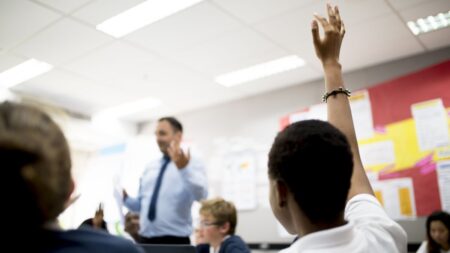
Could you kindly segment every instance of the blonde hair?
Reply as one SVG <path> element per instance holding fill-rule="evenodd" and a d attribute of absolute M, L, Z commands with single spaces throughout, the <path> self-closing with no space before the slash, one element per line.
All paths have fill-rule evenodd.
<path fill-rule="evenodd" d="M 72 189 L 71 172 L 71 163 L 68 145 L 62 132 L 55 122 L 45 113 L 33 107 L 17 103 L 5 102 L 0 104 L 0 151 L 7 175 L 7 180 L 17 181 L 12 190 L 23 194 L 24 201 L 32 202 L 34 203 L 25 203 L 21 206 L 30 206 L 39 211 L 39 215 L 34 214 L 34 221 L 41 224 L 45 222 L 56 218 L 62 211 Z M 18 200 L 19 205 L 21 200 Z"/>
<path fill-rule="evenodd" d="M 225 200 L 221 198 L 215 198 L 213 199 L 205 200 L 201 202 L 200 214 L 205 215 L 210 215 L 214 218 L 216 223 L 221 225 L 229 222 L 230 228 L 227 234 L 234 235 L 237 222 L 237 214 L 236 209 L 233 203 Z"/>

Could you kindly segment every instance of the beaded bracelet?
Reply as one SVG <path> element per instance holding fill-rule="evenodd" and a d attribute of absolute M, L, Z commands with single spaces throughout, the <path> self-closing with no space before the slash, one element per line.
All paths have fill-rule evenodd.
<path fill-rule="evenodd" d="M 330 96 L 334 96 L 340 93 L 342 93 L 349 97 L 351 96 L 351 91 L 342 87 L 338 87 L 340 88 L 333 90 L 329 92 L 325 92 L 323 96 L 322 95 L 322 100 L 323 102 L 327 102 L 327 100 Z"/>

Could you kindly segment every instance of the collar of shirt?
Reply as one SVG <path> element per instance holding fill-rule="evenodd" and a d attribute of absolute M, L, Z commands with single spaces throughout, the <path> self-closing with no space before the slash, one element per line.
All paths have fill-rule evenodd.
<path fill-rule="evenodd" d="M 210 249 L 210 252 L 213 253 L 218 253 L 220 250 L 220 244 L 215 251 L 214 249 L 211 245 Z M 223 242 L 230 237 L 230 235 L 226 235 L 222 240 L 222 242 Z"/>
<path fill-rule="evenodd" d="M 354 238 L 354 226 L 352 222 L 348 222 L 347 224 L 334 228 L 316 232 L 306 235 L 300 238 L 292 244 L 287 252 L 300 252 L 303 250 L 309 249 L 332 248 L 336 247 L 340 245 L 349 244 Z"/>

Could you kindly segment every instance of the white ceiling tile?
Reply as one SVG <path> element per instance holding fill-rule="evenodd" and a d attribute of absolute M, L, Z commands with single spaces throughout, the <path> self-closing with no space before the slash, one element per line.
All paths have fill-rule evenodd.
<path fill-rule="evenodd" d="M 419 4 L 400 12 L 400 16 L 401 15 L 405 23 L 408 21 L 414 21 L 420 18 L 424 18 L 430 15 L 435 15 L 441 12 L 446 12 L 450 10 L 450 0 L 435 0 L 433 1 L 429 1 Z M 417 36 L 418 39 L 425 45 L 427 49 L 435 49 L 450 45 L 450 28 L 446 28 L 441 30 L 431 32 Z"/>
<path fill-rule="evenodd" d="M 323 16 L 326 16 L 325 5 L 325 1 L 316 1 L 316 3 L 283 14 L 266 20 L 265 21 L 254 25 L 255 29 L 261 32 L 280 45 L 295 53 L 306 61 L 310 65 L 320 69 L 320 64 L 316 58 L 312 42 L 311 31 L 311 22 L 313 19 L 313 13 L 316 12 Z M 334 3 L 339 5 L 340 11 L 348 32 L 352 33 L 351 27 L 392 12 L 389 8 L 383 1 L 373 0 L 341 0 Z M 370 10 L 370 12 L 364 11 L 365 10 Z"/>
<path fill-rule="evenodd" d="M 146 121 L 151 118 L 155 118 L 163 116 L 172 115 L 205 107 L 229 101 L 235 99 L 237 94 L 236 92 L 232 90 L 212 82 L 192 83 L 186 82 L 181 84 L 176 88 L 176 92 L 174 92 L 174 87 L 162 87 L 156 90 L 158 97 L 162 100 L 163 104 L 157 108 L 140 112 L 126 117 L 125 120 L 136 121 Z M 151 93 L 151 91 L 141 91 L 141 93 Z"/>
<path fill-rule="evenodd" d="M 171 115 L 202 108 L 222 103 L 268 91 L 277 89 L 291 85 L 295 85 L 305 81 L 314 79 L 320 77 L 321 73 L 307 67 L 297 69 L 283 73 L 231 88 L 226 88 L 216 83 L 203 83 L 199 85 L 186 87 L 187 89 L 178 90 L 178 92 L 174 93 L 167 90 L 165 95 L 161 95 L 166 103 L 156 109 L 142 112 L 126 117 L 127 120 L 134 121 L 145 121 L 151 118 L 155 118 L 167 115 Z"/>
<path fill-rule="evenodd" d="M 442 12 L 446 12 L 450 11 L 450 0 L 435 0 L 433 1 L 427 1 L 421 4 L 417 5 L 413 7 L 400 12 L 400 14 L 404 20 L 405 22 L 410 21 L 414 21 L 420 18 L 428 17 L 430 15 L 435 15 Z"/>
<path fill-rule="evenodd" d="M 294 53 L 305 60 L 307 64 L 311 64 L 311 59 L 315 59 L 311 36 L 310 25 L 312 18 L 312 13 L 318 10 L 314 7 L 309 7 L 307 8 L 294 11 L 267 20 L 254 26 L 256 29 L 261 32 L 280 45 Z M 309 50 L 304 50 L 306 46 Z"/>
<path fill-rule="evenodd" d="M 361 68 L 379 63 L 388 60 L 392 60 L 424 52 L 424 49 L 401 20 L 395 15 L 390 15 L 371 20 L 361 24 L 348 27 L 343 43 L 341 55 L 341 59 L 344 66 L 347 70 Z"/>
<path fill-rule="evenodd" d="M 37 1 L 52 7 L 66 13 L 69 13 L 87 3 L 92 0 L 37 0 Z"/>
<path fill-rule="evenodd" d="M 406 9 L 416 6 L 422 3 L 429 2 L 431 1 L 429 0 L 388 0 L 388 1 L 395 9 L 400 11 Z"/>
<path fill-rule="evenodd" d="M 419 35 L 418 37 L 422 43 L 426 46 L 427 49 L 432 50 L 448 46 L 450 45 L 450 28 L 447 27 L 447 28 L 427 33 Z"/>
<path fill-rule="evenodd" d="M 208 81 L 208 76 L 198 72 L 193 71 L 177 63 L 168 61 L 161 59 L 153 64 L 155 65 L 148 68 L 145 74 L 145 79 L 149 82 L 158 84 L 157 88 L 161 88 L 161 86 L 170 86 L 171 89 L 191 83 L 200 83 Z"/>
<path fill-rule="evenodd" d="M 152 24 L 125 37 L 125 39 L 139 44 L 150 49 L 162 52 L 167 52 L 176 51 L 193 46 L 209 39 L 214 38 L 224 32 L 236 29 L 240 24 L 235 20 L 222 12 L 213 5 L 207 2 L 203 2 L 181 12 Z"/>
<path fill-rule="evenodd" d="M 316 1 L 312 0 L 305 0 L 301 1 L 295 0 L 249 0 L 244 1 L 240 0 L 214 0 L 212 1 L 233 15 L 247 23 L 254 23 L 282 13 L 288 11 L 298 8 L 298 7 L 307 5 Z"/>
<path fill-rule="evenodd" d="M 120 89 L 105 86 L 61 69 L 54 69 L 52 71 L 21 84 L 14 88 L 14 91 L 17 91 L 31 95 L 36 95 L 51 103 L 56 104 L 65 108 L 72 108 L 73 111 L 89 114 L 94 112 L 102 108 L 114 105 L 123 101 L 129 100 L 130 98 L 129 94 Z"/>
<path fill-rule="evenodd" d="M 29 1 L 19 0 L 0 0 L 0 48 L 9 48 L 24 40 L 45 27 L 60 17 L 58 14 L 34 3 Z"/>
<path fill-rule="evenodd" d="M 149 65 L 153 65 L 154 60 L 154 56 L 144 51 L 118 41 L 98 49 L 94 52 L 63 67 L 94 80 L 104 83 L 119 83 L 125 86 L 129 85 L 133 86 L 136 81 L 140 83 L 144 81 L 144 77 Z"/>
<path fill-rule="evenodd" d="M 79 99 L 69 93 L 78 91 L 76 90 L 67 90 L 64 92 L 49 90 L 45 90 L 39 87 L 33 86 L 28 85 L 30 84 L 22 84 L 18 86 L 15 86 L 12 90 L 14 93 L 27 96 L 28 97 L 33 97 L 43 102 L 56 106 L 70 110 L 70 111 L 88 115 L 92 112 L 95 111 L 98 106 L 96 100 Z"/>
<path fill-rule="evenodd" d="M 157 98 L 164 102 L 162 106 L 129 117 L 140 121 L 168 114 L 175 114 L 266 92 L 291 85 L 297 85 L 310 80 L 322 77 L 321 66 L 315 55 L 311 37 L 310 25 L 313 13 L 325 14 L 325 0 L 213 0 L 205 1 L 117 40 L 95 30 L 94 26 L 111 17 L 140 3 L 145 0 L 30 0 L 0 0 L 0 71 L 10 68 L 32 57 L 57 65 L 52 71 L 14 87 L 14 91 L 30 94 L 72 111 L 89 114 L 101 109 L 147 97 Z M 343 45 L 341 61 L 345 70 L 357 69 L 449 45 L 449 29 L 414 37 L 399 16 L 393 11 L 399 10 L 402 18 L 415 18 L 429 15 L 437 10 L 448 9 L 450 0 L 416 0 L 406 1 L 354 0 L 337 0 L 332 2 L 339 5 L 347 30 Z M 278 58 L 291 54 L 295 54 L 306 60 L 306 66 L 234 87 L 226 88 L 214 82 L 214 76 Z M 74 14 L 63 19 L 56 13 L 55 9 Z"/>
<path fill-rule="evenodd" d="M 374 41 L 383 41 L 396 42 L 400 39 L 406 39 L 406 38 L 410 41 L 417 41 L 415 37 L 411 33 L 406 25 L 395 15 L 387 15 L 359 24 L 354 24 L 347 27 L 344 42 L 346 41 L 350 48 L 357 44 L 362 45 L 371 45 L 367 43 Z M 397 45 L 401 45 L 401 43 L 397 44 L 393 44 L 392 47 L 396 47 Z M 373 49 L 369 46 L 368 49 Z"/>
<path fill-rule="evenodd" d="M 375 0 L 341 0 L 334 2 L 339 6 L 339 10 L 345 24 L 357 24 L 389 14 L 393 14 L 393 11 L 385 1 Z M 325 3 L 330 1 L 322 1 L 323 2 L 322 7 L 318 8 L 323 10 L 318 13 L 326 14 L 326 10 L 324 9 Z"/>
<path fill-rule="evenodd" d="M 360 43 L 354 44 L 348 42 L 348 46 L 344 46 L 341 53 L 342 57 L 341 64 L 342 62 L 344 71 L 349 71 L 380 64 L 387 61 L 391 61 L 424 52 L 424 49 L 416 42 L 407 38 L 399 38 L 396 40 L 377 40 L 363 45 Z"/>
<path fill-rule="evenodd" d="M 288 53 L 257 33 L 244 27 L 238 29 L 218 36 L 204 44 L 199 45 L 183 52 L 177 53 L 173 55 L 173 59 L 182 63 L 200 72 L 211 75 L 215 75 L 246 67 L 276 58 L 288 55 Z"/>
<path fill-rule="evenodd" d="M 64 66 L 65 68 L 94 80 L 113 86 L 122 87 L 126 87 L 130 89 L 141 86 L 158 87 L 164 84 L 164 81 L 171 76 L 175 76 L 185 74 L 181 70 L 161 58 L 141 49 L 132 46 L 126 43 L 118 41 L 99 49 L 93 53 Z"/>
<path fill-rule="evenodd" d="M 277 30 L 284 26 L 287 27 L 283 30 L 302 32 L 297 30 L 298 26 L 303 26 L 307 27 L 309 32 L 310 25 L 313 18 L 313 14 L 316 13 L 327 18 L 327 14 L 325 6 L 328 1 L 321 0 L 319 1 L 315 1 L 307 5 L 289 11 L 254 24 L 254 27 L 259 28 L 263 31 L 273 29 Z M 337 0 L 332 2 L 338 6 L 342 17 L 345 24 L 361 23 L 361 22 L 375 18 L 391 13 L 393 13 L 389 6 L 384 1 L 374 0 Z M 264 29 L 267 24 L 268 28 Z"/>
<path fill-rule="evenodd" d="M 229 88 L 241 95 L 239 97 L 244 97 L 283 88 L 288 86 L 297 85 L 317 78 L 322 77 L 322 72 L 314 69 L 308 66 L 305 66 L 300 68 L 295 69 L 257 80 L 247 83 L 232 87 Z"/>
<path fill-rule="evenodd" d="M 24 55 L 42 60 L 54 65 L 66 62 L 109 41 L 113 40 L 112 38 L 91 28 L 67 18 L 56 23 L 17 48 L 16 51 Z"/>
<path fill-rule="evenodd" d="M 27 60 L 26 58 L 21 57 L 10 54 L 2 54 L 4 55 L 0 55 L 0 72 L 2 72 L 19 64 Z"/>
<path fill-rule="evenodd" d="M 89 87 L 99 85 L 94 83 L 94 82 L 87 79 L 63 70 L 59 69 L 53 69 L 53 70 L 32 79 L 24 83 L 25 86 L 34 86 L 41 89 L 46 90 L 63 92 L 66 90 L 84 90 Z M 106 89 L 108 87 L 102 86 Z"/>
<path fill-rule="evenodd" d="M 94 25 L 96 25 L 122 12 L 131 8 L 144 1 L 145 0 L 98 0 L 94 1 L 72 14 L 73 16 L 83 20 Z"/>

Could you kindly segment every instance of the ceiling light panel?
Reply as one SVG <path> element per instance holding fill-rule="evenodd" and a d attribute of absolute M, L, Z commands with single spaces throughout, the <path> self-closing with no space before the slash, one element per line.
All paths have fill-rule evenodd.
<path fill-rule="evenodd" d="M 117 38 L 125 36 L 125 35 L 152 23 L 165 18 L 200 2 L 204 0 L 149 0 L 148 0 L 109 19 L 96 26 L 97 29 Z"/>

